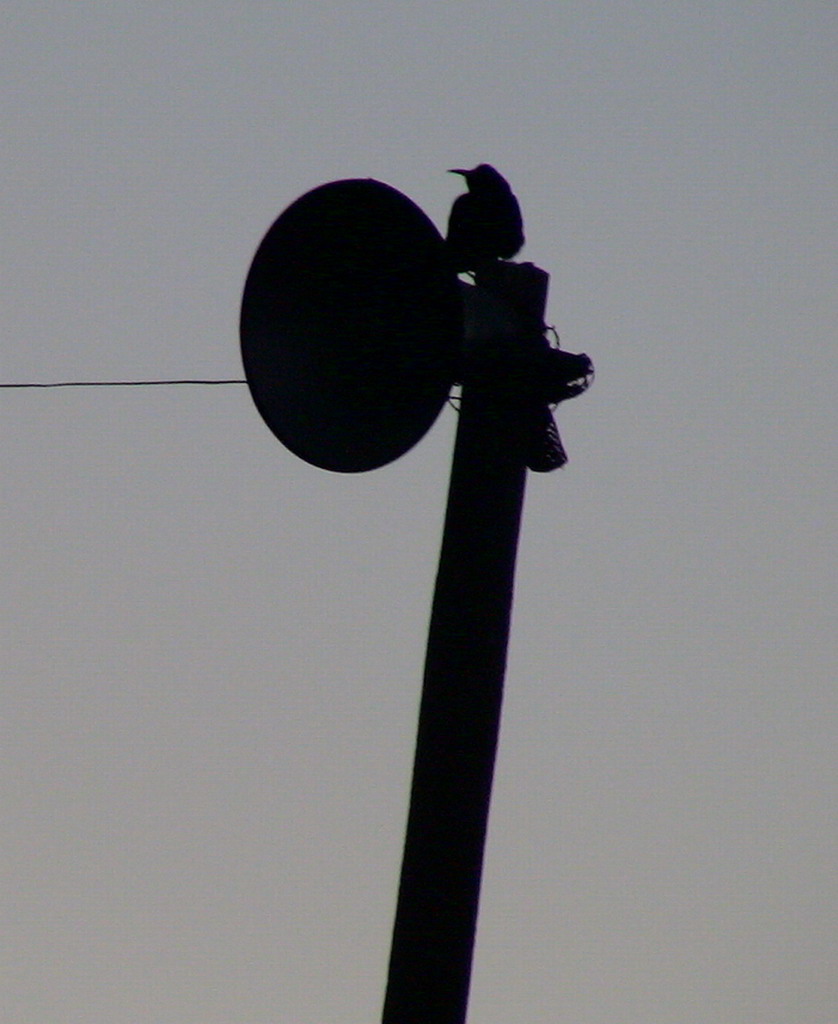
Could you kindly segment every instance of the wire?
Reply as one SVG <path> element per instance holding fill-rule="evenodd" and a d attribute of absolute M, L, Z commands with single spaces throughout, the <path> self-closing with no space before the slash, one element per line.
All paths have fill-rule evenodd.
<path fill-rule="evenodd" d="M 170 380 L 142 380 L 120 381 L 69 381 L 42 383 L 35 382 L 19 383 L 0 383 L 0 388 L 9 389 L 39 388 L 82 387 L 129 387 L 179 385 L 218 385 L 241 384 L 248 383 L 243 379 L 174 379 Z"/>

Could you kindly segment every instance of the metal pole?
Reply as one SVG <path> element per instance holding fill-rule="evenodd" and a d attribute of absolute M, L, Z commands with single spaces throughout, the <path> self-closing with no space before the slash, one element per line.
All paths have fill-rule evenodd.
<path fill-rule="evenodd" d="M 382 1024 L 465 1024 L 483 858 L 502 699 L 518 538 L 525 483 L 520 403 L 487 385 L 476 383 L 463 388 L 438 573 L 432 607 L 409 812 Z"/>

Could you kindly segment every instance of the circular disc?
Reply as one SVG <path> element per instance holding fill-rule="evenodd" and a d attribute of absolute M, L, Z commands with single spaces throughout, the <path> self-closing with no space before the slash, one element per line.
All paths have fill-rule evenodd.
<path fill-rule="evenodd" d="M 279 216 L 256 251 L 244 288 L 240 329 L 245 374 L 256 406 L 273 433 L 295 454 L 315 466 L 340 472 L 356 472 L 381 467 L 410 449 L 431 426 L 447 398 L 455 376 L 462 339 L 462 311 L 457 280 L 443 258 L 443 240 L 430 220 L 412 201 L 390 186 L 366 178 L 327 183 L 300 197 Z"/>

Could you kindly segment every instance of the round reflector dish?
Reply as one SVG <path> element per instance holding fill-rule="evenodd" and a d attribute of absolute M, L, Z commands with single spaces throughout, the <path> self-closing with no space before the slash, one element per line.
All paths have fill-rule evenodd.
<path fill-rule="evenodd" d="M 293 453 L 313 465 L 333 471 L 355 472 L 377 468 L 399 457 L 421 439 L 439 414 L 456 376 L 463 331 L 461 301 L 457 279 L 445 261 L 441 236 L 427 216 L 406 196 L 386 184 L 367 178 L 326 183 L 299 198 L 278 217 L 258 248 L 247 276 L 241 308 L 240 335 L 245 375 L 256 406 L 270 429 Z"/>

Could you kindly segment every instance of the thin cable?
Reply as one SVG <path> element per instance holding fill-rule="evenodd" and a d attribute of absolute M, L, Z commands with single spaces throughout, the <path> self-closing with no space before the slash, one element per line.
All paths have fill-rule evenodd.
<path fill-rule="evenodd" d="M 44 383 L 29 382 L 25 383 L 0 383 L 0 388 L 9 389 L 39 388 L 82 387 L 130 387 L 176 385 L 218 385 L 241 384 L 248 383 L 243 379 L 174 379 L 170 380 L 143 380 L 121 381 L 68 381 Z"/>

